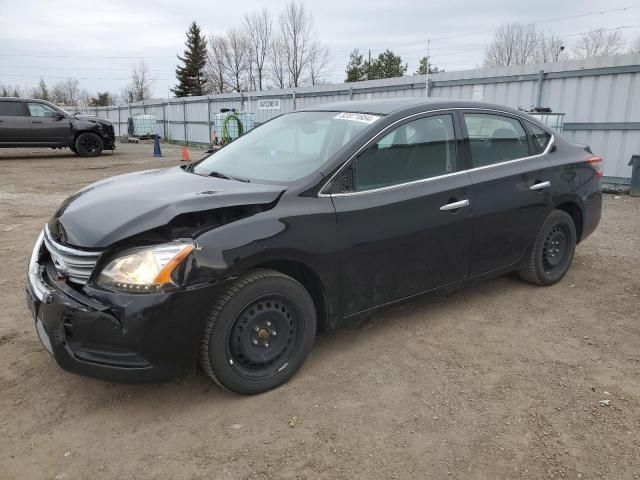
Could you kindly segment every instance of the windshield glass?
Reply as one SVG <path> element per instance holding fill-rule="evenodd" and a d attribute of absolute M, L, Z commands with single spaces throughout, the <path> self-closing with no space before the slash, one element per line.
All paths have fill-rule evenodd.
<path fill-rule="evenodd" d="M 297 112 L 280 116 L 249 132 L 194 166 L 192 172 L 202 175 L 222 175 L 232 178 L 240 178 L 258 181 L 279 182 L 292 182 L 313 173 L 340 148 L 345 145 L 366 127 L 380 118 L 374 115 L 355 113 L 325 112 Z"/>

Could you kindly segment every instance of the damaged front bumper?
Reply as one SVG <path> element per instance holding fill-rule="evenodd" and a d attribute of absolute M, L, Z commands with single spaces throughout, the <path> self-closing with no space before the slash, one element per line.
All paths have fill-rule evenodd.
<path fill-rule="evenodd" d="M 63 369 L 74 373 L 116 382 L 138 382 L 163 380 L 195 372 L 204 322 L 214 301 L 226 287 L 226 283 L 154 293 L 123 293 L 107 291 L 86 285 L 79 290 L 58 279 L 52 262 L 45 260 L 39 265 L 37 255 L 30 263 L 27 286 L 27 302 L 34 318 L 36 331 L 43 344 Z"/>

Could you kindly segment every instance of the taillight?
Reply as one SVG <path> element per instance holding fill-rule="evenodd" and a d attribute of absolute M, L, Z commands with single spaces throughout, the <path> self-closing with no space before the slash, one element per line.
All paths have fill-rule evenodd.
<path fill-rule="evenodd" d="M 600 156 L 595 156 L 595 155 L 590 157 L 585 161 L 592 166 L 595 171 L 596 175 L 596 176 L 601 177 L 603 176 L 603 158 Z"/>

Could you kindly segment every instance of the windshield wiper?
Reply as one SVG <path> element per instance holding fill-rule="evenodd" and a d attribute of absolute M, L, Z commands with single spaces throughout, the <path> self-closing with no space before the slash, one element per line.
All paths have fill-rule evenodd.
<path fill-rule="evenodd" d="M 213 171 L 208 174 L 208 176 L 224 179 L 240 181 L 246 183 L 250 183 L 249 179 L 237 177 L 229 176 L 220 172 L 216 171 Z"/>
<path fill-rule="evenodd" d="M 212 171 L 207 175 L 209 176 L 223 179 L 227 179 L 227 180 L 231 179 L 230 177 L 217 171 Z"/>

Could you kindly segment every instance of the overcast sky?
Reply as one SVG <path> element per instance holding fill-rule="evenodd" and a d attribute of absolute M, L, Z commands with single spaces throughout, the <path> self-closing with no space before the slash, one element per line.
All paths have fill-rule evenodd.
<path fill-rule="evenodd" d="M 153 91 L 155 97 L 166 97 L 168 88 L 175 84 L 176 55 L 184 50 L 185 31 L 192 20 L 196 20 L 206 33 L 222 33 L 229 27 L 240 24 L 244 13 L 266 6 L 276 16 L 282 3 L 253 0 L 236 1 L 174 0 L 134 1 L 115 0 L 90 2 L 86 0 L 0 0 L 0 85 L 36 86 L 41 76 L 50 85 L 66 77 L 79 78 L 81 87 L 93 92 L 106 90 L 119 93 L 128 82 L 132 63 L 143 57 L 155 80 Z M 449 71 L 473 68 L 481 65 L 484 47 L 491 40 L 492 30 L 507 22 L 539 22 L 538 29 L 563 36 L 569 49 L 580 33 L 595 27 L 625 27 L 620 31 L 628 42 L 640 35 L 640 3 L 632 0 L 584 0 L 576 1 L 542 0 L 530 1 L 500 0 L 443 0 L 307 0 L 303 4 L 312 12 L 318 36 L 330 48 L 331 58 L 328 80 L 334 83 L 344 81 L 344 70 L 350 51 L 358 47 L 363 53 L 371 48 L 373 56 L 388 47 L 408 61 L 410 74 L 417 69 L 418 59 L 426 54 L 427 38 L 431 39 L 432 63 Z M 549 21 L 560 17 L 574 17 L 556 21 Z"/>

